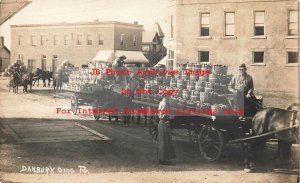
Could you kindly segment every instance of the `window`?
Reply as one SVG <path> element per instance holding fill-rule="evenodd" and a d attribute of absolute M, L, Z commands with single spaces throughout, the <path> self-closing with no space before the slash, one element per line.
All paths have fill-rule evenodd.
<path fill-rule="evenodd" d="M 41 69 L 45 71 L 46 69 L 46 55 L 42 55 L 41 64 Z"/>
<path fill-rule="evenodd" d="M 92 35 L 87 35 L 87 45 L 92 45 Z"/>
<path fill-rule="evenodd" d="M 225 36 L 234 36 L 235 34 L 235 13 L 233 12 L 226 12 L 225 15 Z"/>
<path fill-rule="evenodd" d="M 168 59 L 173 60 L 174 58 L 174 51 L 173 50 L 169 50 L 168 55 Z"/>
<path fill-rule="evenodd" d="M 23 38 L 24 40 L 23 36 L 18 36 L 18 44 L 19 46 L 24 45 L 24 41 Z"/>
<path fill-rule="evenodd" d="M 253 52 L 253 63 L 264 63 L 264 52 L 260 51 L 261 52 Z"/>
<path fill-rule="evenodd" d="M 68 35 L 64 35 L 64 45 L 69 45 L 70 43 L 70 36 Z"/>
<path fill-rule="evenodd" d="M 292 10 L 294 11 L 289 11 L 289 16 L 288 31 L 288 35 L 298 35 L 298 11 L 296 11 Z"/>
<path fill-rule="evenodd" d="M 137 44 L 137 37 L 135 36 L 133 36 L 133 46 L 136 46 Z"/>
<path fill-rule="evenodd" d="M 98 37 L 98 45 L 104 45 L 104 36 L 101 34 L 99 34 Z"/>
<path fill-rule="evenodd" d="M 142 47 L 142 51 L 147 52 L 149 52 L 150 48 L 149 49 L 149 45 L 143 45 Z"/>
<path fill-rule="evenodd" d="M 0 58 L 0 67 L 2 71 L 2 58 Z"/>
<path fill-rule="evenodd" d="M 120 39 L 120 45 L 124 45 L 124 34 L 121 34 Z"/>
<path fill-rule="evenodd" d="M 41 38 L 40 42 L 41 40 L 40 44 L 42 45 L 45 45 L 47 40 L 47 37 L 42 35 Z"/>
<path fill-rule="evenodd" d="M 23 61 L 23 55 L 21 54 L 18 55 L 18 61 L 19 59 L 22 63 Z"/>
<path fill-rule="evenodd" d="M 210 13 L 201 13 L 200 16 L 200 36 L 209 36 L 209 32 L 210 20 Z"/>
<path fill-rule="evenodd" d="M 30 71 L 31 72 L 35 71 L 36 67 L 35 64 L 35 60 L 32 59 L 28 59 L 28 68 Z"/>
<path fill-rule="evenodd" d="M 287 52 L 287 63 L 298 63 L 298 52 Z"/>
<path fill-rule="evenodd" d="M 79 34 L 77 36 L 77 45 L 82 45 L 82 41 L 83 35 Z"/>
<path fill-rule="evenodd" d="M 53 45 L 58 45 L 59 43 L 59 39 L 58 35 L 54 35 L 53 40 Z"/>
<path fill-rule="evenodd" d="M 37 44 L 37 37 L 35 36 L 31 36 L 31 44 L 32 46 L 36 46 Z"/>
<path fill-rule="evenodd" d="M 198 61 L 201 62 L 209 62 L 209 51 L 198 51 Z"/>
<path fill-rule="evenodd" d="M 259 11 L 255 12 L 255 18 L 254 23 L 255 21 L 254 30 L 254 35 L 256 36 L 265 35 L 264 24 L 265 24 L 264 21 L 265 12 L 263 11 Z"/>
<path fill-rule="evenodd" d="M 53 55 L 52 60 L 52 71 L 56 71 L 57 69 L 57 55 Z"/>
<path fill-rule="evenodd" d="M 173 15 L 171 15 L 170 18 L 170 36 L 172 39 L 174 35 L 173 22 Z"/>

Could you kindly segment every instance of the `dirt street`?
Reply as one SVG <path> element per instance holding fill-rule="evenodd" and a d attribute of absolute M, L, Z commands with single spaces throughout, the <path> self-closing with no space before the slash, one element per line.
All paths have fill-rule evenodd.
<path fill-rule="evenodd" d="M 295 182 L 299 171 L 299 146 L 294 144 L 292 148 L 293 156 L 293 167 L 289 170 L 284 169 L 280 170 L 275 169 L 277 162 L 275 158 L 277 146 L 274 142 L 268 143 L 265 155 L 257 165 L 257 171 L 253 173 L 243 173 L 243 153 L 239 145 L 227 145 L 220 159 L 215 162 L 208 162 L 200 156 L 196 145 L 188 140 L 187 132 L 183 130 L 173 130 L 172 133 L 177 157 L 170 166 L 158 165 L 156 157 L 156 146 L 152 141 L 148 133 L 148 128 L 143 126 L 143 123 L 131 122 L 129 127 L 124 126 L 120 123 L 111 123 L 105 120 L 95 122 L 91 115 L 57 114 L 57 108 L 69 109 L 71 92 L 55 92 L 50 88 L 34 87 L 32 93 L 23 93 L 20 88 L 18 95 L 8 92 L 6 85 L 7 80 L 0 80 L 0 182 L 26 182 L 30 183 L 37 182 L 45 183 L 52 182 L 108 182 L 112 183 L 119 182 L 128 182 L 132 183 L 139 182 L 147 183 L 170 182 L 202 183 L 221 182 L 235 183 L 246 182 L 268 182 L 272 183 Z M 271 99 L 265 99 L 270 103 Z"/>

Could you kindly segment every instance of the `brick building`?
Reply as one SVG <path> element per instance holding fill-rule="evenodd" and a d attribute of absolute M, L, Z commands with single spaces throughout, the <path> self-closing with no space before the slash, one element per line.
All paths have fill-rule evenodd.
<path fill-rule="evenodd" d="M 90 62 L 100 50 L 106 50 L 142 51 L 142 37 L 143 25 L 138 25 L 136 21 L 134 24 L 111 21 L 107 22 L 96 22 L 78 23 L 67 23 L 24 25 L 11 25 L 11 62 L 19 59 L 23 61 L 25 65 L 34 70 L 38 68 L 46 70 L 54 70 L 63 60 L 68 60 L 76 66 Z"/>
<path fill-rule="evenodd" d="M 281 91 L 287 93 L 296 94 L 299 79 L 298 72 L 299 67 L 298 56 L 298 1 L 294 0 L 268 0 L 264 1 L 258 0 L 169 0 L 168 29 L 166 36 L 165 42 L 168 49 L 168 64 L 170 65 L 182 62 L 198 62 L 216 64 L 225 64 L 229 66 L 229 72 L 233 74 L 240 63 L 245 63 L 248 67 L 248 72 L 253 76 L 256 90 L 267 91 Z"/>

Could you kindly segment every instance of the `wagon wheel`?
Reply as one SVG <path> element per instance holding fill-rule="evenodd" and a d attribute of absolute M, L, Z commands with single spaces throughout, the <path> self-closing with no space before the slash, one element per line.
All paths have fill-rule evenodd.
<path fill-rule="evenodd" d="M 158 126 L 159 120 L 158 116 L 148 116 L 148 123 L 149 121 L 148 125 L 149 133 L 153 141 L 156 143 L 158 142 Z"/>
<path fill-rule="evenodd" d="M 78 114 L 77 113 L 78 107 L 78 98 L 76 94 L 74 93 L 71 97 L 71 110 L 74 115 Z"/>
<path fill-rule="evenodd" d="M 92 114 L 95 120 L 98 121 L 99 121 L 100 115 L 101 114 L 95 113 L 94 114 L 94 109 L 97 110 L 98 110 L 100 105 L 97 99 L 92 103 L 93 114 Z"/>
<path fill-rule="evenodd" d="M 213 161 L 217 160 L 220 156 L 222 152 L 223 148 L 223 138 L 221 133 L 216 127 L 210 126 L 204 126 L 200 132 L 199 136 L 198 137 L 199 149 L 201 154 L 205 159 L 209 161 Z"/>

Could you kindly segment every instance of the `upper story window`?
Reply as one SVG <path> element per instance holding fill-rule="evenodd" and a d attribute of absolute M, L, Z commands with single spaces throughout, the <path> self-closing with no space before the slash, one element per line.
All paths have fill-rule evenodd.
<path fill-rule="evenodd" d="M 226 12 L 225 15 L 225 36 L 234 36 L 235 34 L 235 13 L 233 12 Z"/>
<path fill-rule="evenodd" d="M 22 36 L 18 36 L 18 44 L 19 46 L 24 45 L 24 37 Z"/>
<path fill-rule="evenodd" d="M 79 34 L 77 36 L 77 45 L 82 45 L 82 43 L 83 35 Z"/>
<path fill-rule="evenodd" d="M 41 64 L 41 68 L 42 70 L 46 70 L 46 55 L 42 55 Z"/>
<path fill-rule="evenodd" d="M 168 59 L 170 60 L 174 60 L 175 56 L 174 58 L 174 51 L 172 50 L 168 50 Z"/>
<path fill-rule="evenodd" d="M 255 14 L 254 25 L 254 35 L 257 36 L 261 36 L 265 35 L 265 12 L 263 11 L 257 11 L 253 14 Z"/>
<path fill-rule="evenodd" d="M 171 15 L 170 18 L 170 37 L 173 38 L 174 36 L 174 27 L 173 29 L 174 25 L 172 24 L 174 24 L 173 20 L 174 22 L 173 17 L 175 16 Z"/>
<path fill-rule="evenodd" d="M 198 51 L 198 61 L 201 62 L 209 62 L 209 51 Z"/>
<path fill-rule="evenodd" d="M 120 45 L 124 45 L 124 34 L 121 34 L 120 39 Z"/>
<path fill-rule="evenodd" d="M 210 34 L 209 30 L 210 24 L 210 13 L 201 13 L 200 16 L 200 36 L 209 36 Z"/>
<path fill-rule="evenodd" d="M 53 40 L 53 45 L 58 45 L 59 43 L 59 39 L 58 35 L 54 35 Z"/>
<path fill-rule="evenodd" d="M 137 37 L 135 36 L 133 36 L 133 46 L 136 46 L 137 44 Z"/>
<path fill-rule="evenodd" d="M 298 11 L 292 10 L 290 12 L 289 10 L 289 15 L 288 30 L 288 35 L 298 35 Z"/>
<path fill-rule="evenodd" d="M 40 44 L 42 45 L 45 45 L 47 40 L 47 37 L 44 35 L 42 35 L 41 38 L 40 42 L 41 40 Z"/>
<path fill-rule="evenodd" d="M 103 34 L 99 34 L 98 37 L 98 45 L 104 45 L 104 38 Z"/>
<path fill-rule="evenodd" d="M 298 63 L 298 52 L 294 51 L 291 51 L 287 52 L 287 63 Z"/>
<path fill-rule="evenodd" d="M 64 35 L 64 45 L 70 45 L 70 36 L 68 35 Z"/>
<path fill-rule="evenodd" d="M 33 46 L 37 46 L 37 37 L 33 35 L 31 37 L 31 45 Z"/>
<path fill-rule="evenodd" d="M 254 53 L 253 51 L 252 61 L 254 64 L 257 63 L 264 63 L 264 52 L 262 51 L 255 51 Z"/>
<path fill-rule="evenodd" d="M 92 45 L 92 35 L 87 35 L 87 45 Z"/>

